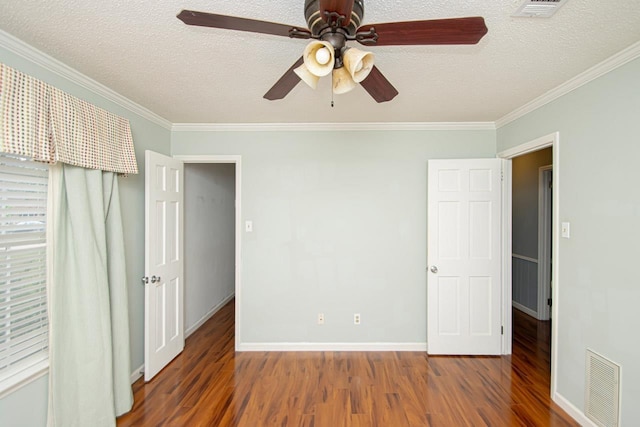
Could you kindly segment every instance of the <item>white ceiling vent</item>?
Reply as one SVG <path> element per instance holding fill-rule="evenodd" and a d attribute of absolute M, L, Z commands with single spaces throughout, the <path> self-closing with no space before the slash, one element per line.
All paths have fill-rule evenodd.
<path fill-rule="evenodd" d="M 585 414 L 598 426 L 603 427 L 619 427 L 620 377 L 620 366 L 605 358 L 587 349 L 586 372 Z"/>
<path fill-rule="evenodd" d="M 512 16 L 517 17 L 549 18 L 568 0 L 525 0 L 524 2 Z"/>

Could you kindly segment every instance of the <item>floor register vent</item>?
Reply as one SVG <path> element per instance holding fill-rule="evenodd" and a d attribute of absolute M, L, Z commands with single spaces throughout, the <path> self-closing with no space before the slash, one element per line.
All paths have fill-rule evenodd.
<path fill-rule="evenodd" d="M 585 399 L 586 413 L 587 417 L 600 427 L 619 427 L 620 378 L 620 366 L 587 349 L 586 368 L 586 394 Z"/>

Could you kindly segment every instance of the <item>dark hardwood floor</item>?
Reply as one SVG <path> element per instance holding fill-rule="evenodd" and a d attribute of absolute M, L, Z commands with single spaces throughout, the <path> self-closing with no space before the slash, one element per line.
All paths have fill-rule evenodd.
<path fill-rule="evenodd" d="M 513 355 L 500 357 L 433 357 L 421 352 L 234 352 L 234 307 L 232 301 L 187 339 L 184 352 L 146 385 L 141 378 L 133 386 L 135 403 L 132 411 L 118 419 L 117 426 L 316 426 L 320 427 L 361 426 L 570 426 L 578 425 L 549 398 L 549 322 L 539 322 L 515 310 Z"/>

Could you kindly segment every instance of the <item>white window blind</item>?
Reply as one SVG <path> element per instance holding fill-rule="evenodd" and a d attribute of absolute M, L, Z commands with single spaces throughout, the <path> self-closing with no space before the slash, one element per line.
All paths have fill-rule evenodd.
<path fill-rule="evenodd" d="M 46 287 L 46 232 L 45 228 L 47 205 L 48 165 L 3 154 L 0 158 L 0 393 L 33 375 L 36 368 L 40 370 L 48 364 L 48 329 Z"/>

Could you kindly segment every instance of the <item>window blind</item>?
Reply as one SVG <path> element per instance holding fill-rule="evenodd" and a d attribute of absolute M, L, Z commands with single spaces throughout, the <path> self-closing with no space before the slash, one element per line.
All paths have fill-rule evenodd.
<path fill-rule="evenodd" d="M 46 231 L 45 227 L 47 207 L 48 166 L 44 164 L 3 154 L 0 158 L 0 385 L 5 385 L 14 378 L 22 376 L 36 365 L 40 365 L 48 360 L 48 328 L 46 286 Z"/>

